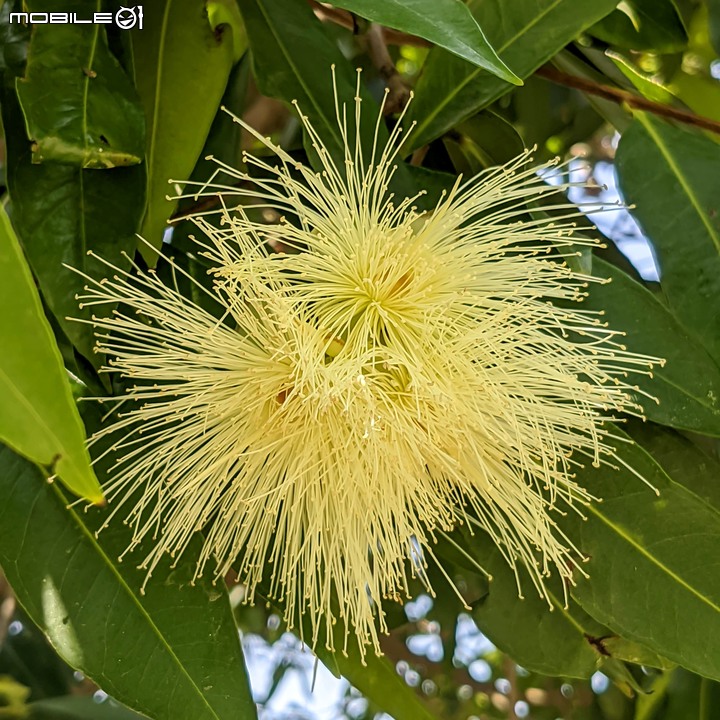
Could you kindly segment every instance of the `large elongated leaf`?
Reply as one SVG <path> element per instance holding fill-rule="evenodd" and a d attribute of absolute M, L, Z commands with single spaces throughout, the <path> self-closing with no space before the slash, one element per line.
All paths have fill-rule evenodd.
<path fill-rule="evenodd" d="M 422 37 L 466 60 L 513 84 L 522 84 L 516 75 L 508 68 L 488 42 L 480 26 L 465 5 L 455 0 L 333 0 L 332 4 L 384 25 Z"/>
<path fill-rule="evenodd" d="M 566 527 L 591 559 L 585 569 L 590 573 L 589 581 L 579 576 L 572 595 L 589 614 L 621 635 L 644 645 L 687 668 L 711 678 L 720 677 L 720 566 L 720 513 L 716 506 L 718 492 L 714 491 L 712 505 L 705 496 L 711 476 L 700 491 L 686 482 L 686 474 L 702 474 L 710 470 L 701 456 L 687 462 L 680 473 L 671 467 L 672 478 L 638 444 L 617 442 L 617 451 L 621 464 L 619 470 L 606 465 L 599 468 L 586 468 L 578 473 L 579 481 L 604 501 L 587 507 L 587 521 L 569 514 Z M 629 466 L 657 488 L 659 496 L 624 466 Z"/>
<path fill-rule="evenodd" d="M 587 678 L 598 668 L 603 657 L 598 649 L 601 638 L 609 634 L 606 628 L 595 621 L 573 602 L 569 608 L 565 608 L 562 588 L 559 580 L 553 584 L 550 598 L 551 606 L 537 594 L 526 571 L 520 568 L 522 586 L 524 594 L 521 600 L 514 573 L 494 543 L 482 531 L 472 535 L 464 534 L 467 550 L 492 577 L 487 594 L 473 610 L 473 617 L 482 631 L 502 650 L 527 669 L 547 675 Z"/>
<path fill-rule="evenodd" d="M 147 157 L 148 179 L 147 207 L 140 234 L 158 249 L 168 220 L 177 203 L 165 197 L 172 194 L 168 180 L 186 180 L 190 176 L 204 144 L 224 91 L 233 62 L 244 43 L 243 29 L 237 21 L 213 29 L 209 20 L 205 0 L 158 0 L 145 5 L 144 30 L 132 30 L 132 42 L 135 70 L 135 81 L 147 118 Z M 216 12 L 213 17 L 224 20 L 233 18 L 232 14 Z M 216 2 L 208 5 L 218 6 L 223 4 Z"/>
<path fill-rule="evenodd" d="M 104 26 L 100 24 L 66 24 L 34 24 L 24 78 L 17 79 L 17 91 L 25 117 L 28 135 L 34 142 L 33 161 L 38 162 L 57 161 L 87 168 L 104 168 L 141 163 L 144 151 L 144 121 L 134 88 L 118 62 L 108 49 Z M 102 0 L 28 0 L 26 4 L 29 11 L 58 12 L 76 12 L 81 17 L 102 9 Z M 62 97 L 62 102 L 48 101 L 53 97 Z"/>
<path fill-rule="evenodd" d="M 482 27 L 490 43 L 519 77 L 525 78 L 585 29 L 611 11 L 618 0 L 518 0 L 514 2 L 503 0 L 471 0 L 468 5 Z M 507 82 L 440 49 L 432 49 L 416 89 L 416 97 L 411 108 L 411 119 L 418 123 L 406 149 L 410 150 L 428 142 L 495 100 L 513 87 Z"/>
<path fill-rule="evenodd" d="M 345 145 L 339 129 L 333 89 L 333 71 L 339 104 L 348 106 L 348 117 L 352 118 L 358 78 L 356 72 L 307 5 L 290 0 L 242 0 L 240 6 L 248 31 L 255 74 L 262 93 L 287 102 L 297 100 L 299 109 L 310 121 L 337 167 L 345 168 Z M 363 102 L 360 135 L 365 161 L 369 163 L 374 146 L 378 154 L 386 145 L 388 134 L 384 124 L 376 125 L 378 106 L 361 84 L 360 93 Z M 391 189 L 398 195 L 411 195 L 428 182 L 427 193 L 437 198 L 436 190 L 441 182 L 425 177 L 418 183 L 411 177 L 412 169 L 400 163 L 391 181 Z M 313 140 L 306 137 L 306 147 L 312 163 L 318 159 Z M 355 132 L 352 120 L 348 120 L 349 143 L 355 143 Z M 418 205 L 428 200 L 427 196 L 419 199 Z"/>
<path fill-rule="evenodd" d="M 85 513 L 67 507 L 67 501 L 57 486 L 47 484 L 37 468 L 5 448 L 0 453 L 0 539 L 0 563 L 21 604 L 67 662 L 87 674 L 112 696 L 152 718 L 176 718 L 180 720 L 251 720 L 257 716 L 249 691 L 239 639 L 225 590 L 202 579 L 191 585 L 192 569 L 185 564 L 171 569 L 169 561 L 158 568 L 142 595 L 143 571 L 137 570 L 134 556 L 120 565 L 115 560 L 128 542 L 127 528 L 118 522 L 96 539 L 93 531 L 102 516 L 101 511 Z"/>
<path fill-rule="evenodd" d="M 682 51 L 686 46 L 688 38 L 680 16 L 672 0 L 628 0 L 612 13 L 591 28 L 589 33 L 611 44 L 634 50 L 650 49 L 658 53 Z"/>
<path fill-rule="evenodd" d="M 674 312 L 683 325 L 707 348 L 716 360 L 720 359 L 720 173 L 720 146 L 703 136 L 668 124 L 646 114 L 638 113 L 636 122 L 622 137 L 617 155 L 617 165 L 620 187 L 626 201 L 635 205 L 634 214 L 653 243 L 659 262 L 662 287 Z"/>
<path fill-rule="evenodd" d="M 73 492 L 94 502 L 102 501 L 102 492 L 90 464 L 90 458 L 85 445 L 84 429 L 67 380 L 61 357 L 46 318 L 31 274 L 24 260 L 20 246 L 4 209 L 0 206 L 0 354 L 0 439 L 28 458 L 47 467 L 53 467 L 62 480 Z"/>
<path fill-rule="evenodd" d="M 362 657 L 352 628 L 348 628 L 341 622 L 333 626 L 333 636 L 334 652 L 326 647 L 321 638 L 313 650 L 318 657 L 336 677 L 343 676 L 367 698 L 396 720 L 431 720 L 435 717 L 417 691 L 407 685 L 387 659 L 379 656 L 371 648 Z M 302 619 L 303 626 L 300 631 L 300 638 L 312 638 L 312 630 L 308 616 Z M 279 615 L 284 612 L 275 602 L 268 599 L 268 604 L 275 604 Z M 403 618 L 405 614 L 396 606 Z M 344 636 L 347 629 L 349 637 Z"/>
<path fill-rule="evenodd" d="M 354 98 L 357 76 L 335 42 L 328 36 L 307 5 L 289 0 L 242 0 L 240 5 L 248 30 L 255 74 L 260 88 L 264 94 L 288 102 L 296 100 L 303 114 L 307 116 L 336 162 L 344 163 L 344 147 L 337 121 L 331 71 L 334 66 L 339 100 L 348 104 Z M 365 124 L 363 128 L 363 138 L 367 147 L 371 147 L 375 118 L 369 109 L 375 105 L 363 90 Z"/>
<path fill-rule="evenodd" d="M 68 320 L 68 317 L 90 318 L 90 308 L 79 309 L 75 296 L 86 282 L 64 264 L 97 277 L 105 276 L 107 268 L 87 254 L 91 250 L 118 266 L 128 266 L 123 253 L 130 253 L 135 244 L 135 234 L 143 210 L 145 171 L 144 165 L 103 170 L 90 170 L 58 163 L 32 164 L 30 143 L 26 137 L 17 101 L 11 92 L 4 92 L 2 99 L 2 112 L 7 144 L 7 180 L 12 202 L 13 221 L 32 269 L 39 282 L 44 298 L 67 336 L 85 357 L 98 362 L 93 352 L 94 340 L 89 326 Z M 103 308 L 94 308 L 96 313 L 104 312 Z"/>
<path fill-rule="evenodd" d="M 343 676 L 366 697 L 376 704 L 396 720 L 433 720 L 435 716 L 412 688 L 408 686 L 389 661 L 383 657 L 379 657 L 372 652 L 368 654 L 363 662 L 360 657 L 355 643 L 351 640 L 348 646 L 347 656 L 339 652 L 334 654 L 322 648 L 317 649 L 318 655 L 330 669 Z"/>
<path fill-rule="evenodd" d="M 657 403 L 645 397 L 638 397 L 648 418 L 660 424 L 720 436 L 720 368 L 703 346 L 650 291 L 610 264 L 598 258 L 593 258 L 593 275 L 611 279 L 607 284 L 593 284 L 588 288 L 589 296 L 582 305 L 585 309 L 603 311 L 610 328 L 626 333 L 623 342 L 631 351 L 664 359 L 665 365 L 654 368 L 652 376 L 634 375 L 631 382 L 658 400 Z"/>

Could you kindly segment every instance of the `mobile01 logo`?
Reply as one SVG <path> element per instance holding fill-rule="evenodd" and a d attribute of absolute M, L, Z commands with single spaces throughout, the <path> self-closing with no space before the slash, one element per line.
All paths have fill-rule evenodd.
<path fill-rule="evenodd" d="M 129 30 L 134 28 L 143 29 L 143 5 L 129 7 L 121 7 L 115 12 L 95 12 L 86 16 L 75 12 L 16 12 L 8 14 L 10 23 L 17 23 L 37 25 L 42 24 L 116 24 L 119 29 Z"/>

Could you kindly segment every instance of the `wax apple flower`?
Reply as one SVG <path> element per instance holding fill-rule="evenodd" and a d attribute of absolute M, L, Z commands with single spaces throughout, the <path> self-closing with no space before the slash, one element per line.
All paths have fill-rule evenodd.
<path fill-rule="evenodd" d="M 361 102 L 357 97 L 352 122 L 338 103 L 338 129 L 345 145 L 345 165 L 336 165 L 307 119 L 302 118 L 324 168 L 320 174 L 298 163 L 270 140 L 256 136 L 280 161 L 272 164 L 248 155 L 246 162 L 261 169 L 262 180 L 223 165 L 201 193 L 221 197 L 220 226 L 201 213 L 195 216 L 201 252 L 212 262 L 213 297 L 224 312 L 219 319 L 138 267 L 88 286 L 84 303 L 120 303 L 110 318 L 95 318 L 100 350 L 108 354 L 110 367 L 133 382 L 127 393 L 127 411 L 99 435 L 124 436 L 111 449 L 120 457 L 105 491 L 114 509 L 132 523 L 135 544 L 151 534 L 157 543 L 142 564 L 151 573 L 166 552 L 180 559 L 196 530 L 205 536 L 196 574 L 208 567 L 217 579 L 235 569 L 251 602 L 259 591 L 281 601 L 291 628 L 304 616 L 312 629 L 310 641 L 333 645 L 333 625 L 339 618 L 347 636 L 354 633 L 363 652 L 385 629 L 383 601 L 407 597 L 412 574 L 429 584 L 423 567 L 433 561 L 435 539 L 464 522 L 488 531 L 511 566 L 524 564 L 541 595 L 551 570 L 569 582 L 581 555 L 555 523 L 555 506 L 583 506 L 593 493 L 575 483 L 574 468 L 581 463 L 613 462 L 613 448 L 604 423 L 618 413 L 641 414 L 627 371 L 648 372 L 652 359 L 629 353 L 598 315 L 582 308 L 583 289 L 594 279 L 570 270 L 562 258 L 590 241 L 573 237 L 572 210 L 560 221 L 526 209 L 557 193 L 525 156 L 456 186 L 429 212 L 417 211 L 415 198 L 393 201 L 387 189 L 397 161 L 399 130 L 373 156 L 365 157 L 360 144 Z M 254 221 L 247 208 L 271 207 L 285 216 L 274 226 Z"/>

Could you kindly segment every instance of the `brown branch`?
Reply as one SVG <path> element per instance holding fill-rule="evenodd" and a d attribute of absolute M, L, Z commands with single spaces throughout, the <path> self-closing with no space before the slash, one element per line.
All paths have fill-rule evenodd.
<path fill-rule="evenodd" d="M 688 111 L 678 109 L 668 105 L 652 101 L 628 91 L 602 84 L 560 71 L 549 65 L 544 65 L 536 71 L 537 75 L 557 84 L 579 90 L 619 104 L 626 104 L 630 107 L 648 112 L 715 133 L 720 134 L 720 122 Z M 323 5 L 315 0 L 308 0 L 317 17 L 324 21 L 328 21 L 352 30 L 354 25 L 352 13 Z M 432 47 L 432 43 L 416 36 L 383 27 L 383 38 L 387 44 Z"/>
<path fill-rule="evenodd" d="M 510 685 L 510 691 L 508 695 L 509 703 L 509 707 L 507 716 L 507 720 L 519 720 L 515 710 L 515 706 L 519 700 L 524 699 L 524 695 L 520 691 L 518 684 L 517 668 L 514 662 L 508 655 L 503 656 L 503 672 Z"/>
<path fill-rule="evenodd" d="M 620 104 L 626 104 L 631 107 L 691 125 L 720 134 L 720 122 L 677 108 L 652 101 L 628 91 L 605 85 L 563 72 L 549 65 L 544 65 L 536 71 L 537 75 L 557 84 L 576 89 L 611 101 Z"/>
<path fill-rule="evenodd" d="M 307 0 L 317 17 L 322 21 L 328 21 L 345 28 L 351 31 L 355 31 L 356 25 L 352 14 L 348 11 L 322 4 L 316 0 Z M 382 26 L 382 35 L 386 44 L 395 45 L 410 45 L 418 47 L 432 47 L 432 43 L 422 38 L 389 28 Z"/>
<path fill-rule="evenodd" d="M 602 84 L 563 72 L 549 65 L 544 65 L 535 71 L 536 75 L 554 83 L 568 87 L 640 110 L 645 111 L 718 134 L 720 134 L 720 122 L 694 113 L 652 101 L 628 91 Z M 386 107 L 391 113 L 390 106 L 394 85 L 398 79 L 401 85 L 395 90 L 401 94 L 397 98 L 402 101 L 402 89 L 407 90 L 387 51 L 386 44 L 422 47 L 432 47 L 432 43 L 422 38 L 402 32 L 372 24 L 367 33 L 368 51 L 379 72 L 387 81 L 391 91 Z M 319 20 L 331 22 L 352 31 L 357 28 L 353 15 L 347 11 L 322 4 L 316 0 L 307 0 Z M 177 224 L 197 212 L 212 208 L 220 204 L 216 198 L 209 198 L 191 207 L 180 215 L 177 211 L 169 220 L 169 224 Z M 410 164 L 420 164 L 424 156 L 416 151 Z M 400 102 L 400 110 L 404 105 L 406 100 Z"/>
<path fill-rule="evenodd" d="M 389 53 L 383 33 L 383 28 L 376 23 L 372 23 L 365 34 L 368 54 L 373 64 L 385 81 L 389 90 L 384 107 L 385 114 L 393 114 L 402 111 L 410 100 L 410 89 L 406 86 Z"/>

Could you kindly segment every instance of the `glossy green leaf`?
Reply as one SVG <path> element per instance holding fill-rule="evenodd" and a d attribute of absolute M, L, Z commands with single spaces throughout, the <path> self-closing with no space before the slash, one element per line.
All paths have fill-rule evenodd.
<path fill-rule="evenodd" d="M 612 59 L 616 66 L 623 74 L 645 97 L 656 102 L 666 104 L 672 104 L 675 98 L 671 91 L 658 79 L 652 74 L 643 72 L 633 61 L 631 58 L 616 51 L 611 50 L 607 50 L 605 54 Z"/>
<path fill-rule="evenodd" d="M 457 127 L 457 133 L 445 136 L 443 140 L 457 171 L 467 177 L 472 177 L 488 167 L 505 164 L 521 153 L 524 148 L 523 141 L 513 125 L 495 113 L 485 110 L 472 117 Z"/>
<path fill-rule="evenodd" d="M 351 637 L 347 650 L 347 656 L 340 652 L 332 653 L 321 647 L 316 648 L 318 656 L 333 672 L 343 676 L 366 697 L 396 720 L 435 720 L 436 716 L 414 690 L 408 686 L 392 665 L 386 658 L 376 656 L 372 650 L 366 655 L 364 663 L 361 659 L 354 638 Z M 335 640 L 342 647 L 342 638 Z"/>
<path fill-rule="evenodd" d="M 466 551 L 492 576 L 487 595 L 474 607 L 472 615 L 478 626 L 495 645 L 528 670 L 548 675 L 581 678 L 588 678 L 597 670 L 603 658 L 599 649 L 603 638 L 610 634 L 607 628 L 596 622 L 574 602 L 566 609 L 560 580 L 547 581 L 551 605 L 538 595 L 526 571 L 519 567 L 523 598 L 519 597 L 518 585 L 513 571 L 496 546 L 484 532 L 477 532 L 472 535 L 463 532 Z"/>
<path fill-rule="evenodd" d="M 720 436 L 720 369 L 703 345 L 686 329 L 657 297 L 625 273 L 595 256 L 591 273 L 597 277 L 612 279 L 608 284 L 591 284 L 588 289 L 589 296 L 582 305 L 585 309 L 603 312 L 610 328 L 625 333 L 623 343 L 633 352 L 664 359 L 666 365 L 654 367 L 652 376 L 636 374 L 630 380 L 657 401 L 638 395 L 637 400 L 641 403 L 648 418 L 660 424 Z"/>
<path fill-rule="evenodd" d="M 201 152 L 227 83 L 229 74 L 240 45 L 244 45 L 244 31 L 236 19 L 233 25 L 211 26 L 204 0 L 157 0 L 144 6 L 144 29 L 131 32 L 136 85 L 144 108 L 147 122 L 147 206 L 140 234 L 155 247 L 159 249 L 167 223 L 177 204 L 166 197 L 174 194 L 169 180 L 181 182 L 188 179 Z M 231 21 L 235 15 L 215 2 L 213 6 L 215 20 Z M 144 245 L 140 250 L 148 256 L 152 254 Z"/>
<path fill-rule="evenodd" d="M 675 671 L 658 676 L 650 687 L 648 695 L 638 696 L 633 720 L 714 720 L 720 704 L 720 684 L 689 672 L 678 667 Z"/>
<path fill-rule="evenodd" d="M 87 168 L 109 168 L 140 163 L 144 153 L 144 119 L 132 83 L 108 48 L 104 24 L 69 24 L 34 24 L 24 78 L 17 78 L 17 92 L 25 118 L 28 137 L 33 141 L 33 162 L 55 161 Z M 29 0 L 25 3 L 29 11 L 58 12 L 76 12 L 81 18 L 102 9 L 101 0 Z M 62 102 L 48 102 L 48 97 L 62 97 Z"/>
<path fill-rule="evenodd" d="M 338 126 L 332 75 L 334 67 L 335 85 L 340 103 L 351 107 L 356 93 L 358 76 L 354 66 L 349 63 L 334 40 L 328 34 L 307 5 L 290 0 L 242 0 L 240 5 L 248 30 L 255 74 L 260 90 L 266 95 L 288 102 L 297 101 L 300 111 L 308 118 L 336 165 L 342 168 L 345 162 L 345 145 Z M 374 147 L 378 106 L 361 83 L 360 94 L 363 102 L 360 132 L 364 156 L 369 161 Z M 399 195 L 412 195 L 419 189 L 412 177 L 412 169 L 400 163 L 391 181 L 391 189 Z M 377 133 L 378 153 L 387 142 L 388 134 L 385 125 L 380 123 Z M 318 163 L 313 141 L 306 136 L 306 147 L 311 163 Z M 353 121 L 348 120 L 349 143 L 353 145 L 355 141 Z M 347 114 L 352 117 L 352 109 Z"/>
<path fill-rule="evenodd" d="M 596 65 L 611 65 L 611 70 L 616 71 L 610 58 L 605 57 L 604 53 L 583 48 L 584 53 L 593 61 L 591 64 L 581 59 L 569 50 L 561 50 L 553 59 L 553 64 L 560 70 L 566 73 L 577 76 L 598 84 L 605 84 L 607 80 L 607 75 L 597 70 Z M 589 94 L 583 94 L 590 106 L 595 109 L 599 116 L 606 119 L 619 133 L 624 132 L 631 123 L 633 118 L 630 112 L 622 106 L 605 98 Z M 623 78 L 616 78 L 619 83 Z"/>
<path fill-rule="evenodd" d="M 603 500 L 586 507 L 587 522 L 572 512 L 563 525 L 590 560 L 584 567 L 591 579 L 577 575 L 573 596 L 590 615 L 622 636 L 639 643 L 691 670 L 712 678 L 720 677 L 720 575 L 720 511 L 687 484 L 685 472 L 671 476 L 638 444 L 617 440 L 617 469 L 609 465 L 578 470 L 578 482 Z M 659 490 L 659 495 L 639 479 L 637 473 Z M 691 466 L 690 472 L 700 472 L 702 459 Z M 622 432 L 616 428 L 612 432 L 622 438 Z"/>
<path fill-rule="evenodd" d="M 28 458 L 58 474 L 65 485 L 75 493 L 94 502 L 102 502 L 102 492 L 90 464 L 90 458 L 85 445 L 84 429 L 67 380 L 63 364 L 29 269 L 23 257 L 21 248 L 4 209 L 0 206 L 0 354 L 0 439 Z"/>
<path fill-rule="evenodd" d="M 682 323 L 710 352 L 716 360 L 720 359 L 720 173 L 720 146 L 702 135 L 675 127 L 646 114 L 638 113 L 636 122 L 622 137 L 617 154 L 617 167 L 620 187 L 626 201 L 635 205 L 633 213 L 652 242 L 659 262 L 661 284 L 671 309 Z"/>
<path fill-rule="evenodd" d="M 513 84 L 523 84 L 499 57 L 484 35 L 481 27 L 466 6 L 456 0 L 333 0 L 333 5 L 343 8 L 380 24 L 419 36 Z"/>
<path fill-rule="evenodd" d="M 647 451 L 669 476 L 676 479 L 710 506 L 720 508 L 720 484 L 717 480 L 720 476 L 720 462 L 684 436 L 667 428 L 633 421 L 627 428 L 628 434 Z"/>
<path fill-rule="evenodd" d="M 120 565 L 116 559 L 130 541 L 127 527 L 116 521 L 96 539 L 94 531 L 107 511 L 67 508 L 67 500 L 56 485 L 48 485 L 37 468 L 5 448 L 0 453 L 0 491 L 4 499 L 0 511 L 0 563 L 21 604 L 36 624 L 43 629 L 62 658 L 98 683 L 107 693 L 149 717 L 183 720 L 254 720 L 256 714 L 249 690 L 239 638 L 225 590 L 204 578 L 191 585 L 193 563 L 171 567 L 169 558 L 157 568 L 142 594 L 144 572 L 136 568 L 142 547 Z"/>
<path fill-rule="evenodd" d="M 12 205 L 13 222 L 44 298 L 65 333 L 83 356 L 97 363 L 99 359 L 93 352 L 94 340 L 90 327 L 67 318 L 90 318 L 90 308 L 80 309 L 75 297 L 82 289 L 86 281 L 69 267 L 96 277 L 104 277 L 109 270 L 87 253 L 91 251 L 120 267 L 128 267 L 129 261 L 123 254 L 131 252 L 136 242 L 135 235 L 143 209 L 145 177 L 144 165 L 104 170 L 90 170 L 58 163 L 32 164 L 30 144 L 25 134 L 16 98 L 7 91 L 2 98 L 3 121 L 7 142 L 7 179 Z M 111 309 L 95 308 L 96 314 Z"/>
<path fill-rule="evenodd" d="M 302 113 L 307 116 L 336 162 L 344 162 L 344 145 L 337 123 L 331 69 L 334 65 L 339 100 L 348 103 L 355 97 L 357 78 L 356 72 L 305 3 L 297 3 L 292 0 L 242 0 L 240 5 L 248 30 L 254 70 L 260 90 L 266 95 L 288 102 L 296 100 Z M 376 118 L 372 110 L 374 104 L 362 89 L 365 122 L 363 128 L 363 137 L 366 145 L 370 146 Z"/>
<path fill-rule="evenodd" d="M 527 77 L 585 29 L 611 11 L 617 4 L 616 0 L 518 0 L 511 3 L 504 0 L 471 0 L 468 5 L 482 27 L 490 43 L 519 77 Z M 407 152 L 427 143 L 509 91 L 513 87 L 499 78 L 452 55 L 441 49 L 433 49 L 428 56 L 424 70 L 417 85 L 415 99 L 411 107 L 410 120 L 416 121 L 417 125 L 406 147 Z"/>
<path fill-rule="evenodd" d="M 399 674 L 387 658 L 376 655 L 372 648 L 366 648 L 365 657 L 361 656 L 353 628 L 347 628 L 349 637 L 345 637 L 346 628 L 342 621 L 334 625 L 332 632 L 335 651 L 328 649 L 324 643 L 324 630 L 320 630 L 320 637 L 314 649 L 316 655 L 336 677 L 344 677 L 367 698 L 396 720 L 433 720 L 435 716 L 418 692 L 409 686 Z M 299 634 L 301 639 L 312 637 L 312 628 L 308 617 L 304 617 Z M 265 596 L 268 606 L 274 606 L 279 614 L 284 614 L 281 605 L 275 600 L 270 600 Z M 397 605 L 388 607 L 388 616 L 398 612 L 405 619 L 404 611 Z M 393 627 L 392 621 L 386 616 L 389 627 Z"/>
<path fill-rule="evenodd" d="M 681 51 L 686 47 L 688 39 L 683 23 L 672 0 L 626 0 L 616 10 L 589 29 L 589 33 L 612 45 L 632 50 L 650 50 L 661 53 L 667 53 Z"/>
<path fill-rule="evenodd" d="M 675 663 L 650 650 L 646 647 L 637 643 L 615 635 L 601 639 L 603 650 L 616 659 L 621 661 L 658 669 L 672 669 L 676 667 Z"/>
<path fill-rule="evenodd" d="M 668 88 L 694 113 L 720 122 L 720 84 L 714 76 L 718 54 L 713 46 L 712 33 L 713 29 L 711 19 L 705 6 L 701 5 L 693 14 L 688 26 L 689 42 L 684 54 L 692 63 L 680 63 L 672 75 L 667 77 Z M 716 133 L 708 133 L 708 138 L 720 144 L 720 136 Z"/>

